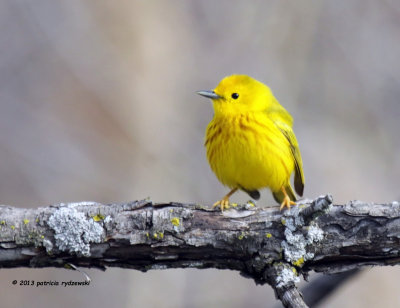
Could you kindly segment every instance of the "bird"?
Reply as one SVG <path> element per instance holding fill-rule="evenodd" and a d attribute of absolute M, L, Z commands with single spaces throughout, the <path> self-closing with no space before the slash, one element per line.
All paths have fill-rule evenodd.
<path fill-rule="evenodd" d="M 235 74 L 223 78 L 214 90 L 198 91 L 196 93 L 211 100 L 213 104 L 214 115 L 206 129 L 204 145 L 208 162 L 212 170 L 220 182 L 231 189 L 223 198 L 213 204 L 213 208 L 220 206 L 221 211 L 230 207 L 229 199 L 236 191 L 241 190 L 245 192 L 252 198 L 256 200 L 260 198 L 260 189 L 269 188 L 276 202 L 280 203 L 280 211 L 296 204 L 296 197 L 290 182 L 291 175 L 294 171 L 294 189 L 299 196 L 303 195 L 305 181 L 302 160 L 298 142 L 292 128 L 293 124 L 293 119 L 289 112 L 279 103 L 268 86 L 250 76 Z"/>

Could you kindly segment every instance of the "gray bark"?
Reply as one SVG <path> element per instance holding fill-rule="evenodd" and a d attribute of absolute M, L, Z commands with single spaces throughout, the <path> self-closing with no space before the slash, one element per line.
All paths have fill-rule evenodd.
<path fill-rule="evenodd" d="M 175 268 L 215 268 L 236 270 L 260 284 L 269 283 L 274 289 L 277 296 L 286 307 L 307 307 L 296 287 L 299 275 L 306 275 L 311 270 L 327 273 L 335 273 L 370 265 L 394 265 L 400 263 L 400 203 L 377 204 L 353 201 L 343 205 L 332 205 L 332 196 L 326 195 L 313 200 L 302 200 L 289 211 L 280 212 L 278 208 L 257 208 L 250 203 L 221 212 L 193 204 L 169 203 L 154 203 L 148 200 L 106 205 L 94 202 L 83 202 L 55 205 L 34 209 L 28 209 L 0 206 L 0 268 L 25 267 L 65 267 L 68 263 L 80 267 L 94 267 L 102 269 L 113 266 L 141 270 Z"/>

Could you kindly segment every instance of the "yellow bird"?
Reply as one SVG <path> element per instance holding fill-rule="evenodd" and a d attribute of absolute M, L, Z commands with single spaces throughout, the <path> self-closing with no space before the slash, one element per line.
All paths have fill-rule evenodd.
<path fill-rule="evenodd" d="M 197 93 L 212 100 L 215 115 L 206 128 L 205 143 L 208 162 L 221 183 L 231 188 L 230 192 L 220 200 L 215 203 L 213 207 L 220 206 L 222 211 L 229 207 L 229 197 L 239 189 L 248 193 L 252 198 L 257 200 L 260 196 L 259 189 L 269 187 L 275 200 L 281 204 L 280 210 L 295 204 L 296 198 L 290 183 L 290 176 L 294 170 L 294 187 L 298 195 L 302 196 L 304 188 L 304 178 L 302 160 L 297 140 L 292 129 L 293 120 L 290 114 L 281 106 L 268 87 L 262 83 L 246 75 L 231 75 L 223 79 L 213 91 L 198 91 Z"/>

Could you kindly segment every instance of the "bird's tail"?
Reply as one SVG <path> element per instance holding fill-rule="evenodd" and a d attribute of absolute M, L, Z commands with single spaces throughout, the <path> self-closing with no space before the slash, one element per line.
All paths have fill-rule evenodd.
<path fill-rule="evenodd" d="M 260 192 L 257 190 L 251 190 L 253 191 L 243 189 L 251 198 L 255 200 L 259 200 L 260 196 Z"/>
<path fill-rule="evenodd" d="M 277 202 L 280 204 L 283 202 L 284 198 L 284 193 L 281 191 L 283 190 L 280 190 L 276 192 L 272 192 L 274 198 L 276 202 Z M 285 187 L 286 192 L 292 201 L 296 201 L 296 198 L 293 189 L 290 184 L 289 182 Z"/>

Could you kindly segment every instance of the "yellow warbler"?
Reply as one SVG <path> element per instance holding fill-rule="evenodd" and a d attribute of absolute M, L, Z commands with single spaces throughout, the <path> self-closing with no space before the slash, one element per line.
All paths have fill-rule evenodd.
<path fill-rule="evenodd" d="M 304 176 L 301 156 L 297 140 L 292 129 L 293 118 L 280 104 L 266 85 L 246 75 L 231 75 L 223 79 L 213 91 L 200 91 L 196 93 L 211 99 L 213 103 L 214 115 L 206 130 L 205 143 L 208 161 L 213 171 L 221 183 L 232 189 L 229 193 L 213 205 L 215 207 L 219 205 L 222 211 L 229 206 L 229 197 L 239 189 L 246 191 L 253 199 L 259 199 L 260 195 L 258 189 L 270 187 L 275 200 L 281 204 L 281 210 L 285 207 L 290 208 L 290 205 L 295 204 L 296 198 L 290 183 L 290 176 L 294 170 L 294 186 L 298 195 L 302 196 L 304 187 Z"/>

